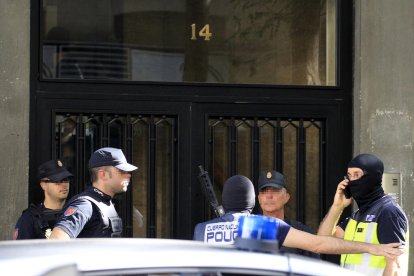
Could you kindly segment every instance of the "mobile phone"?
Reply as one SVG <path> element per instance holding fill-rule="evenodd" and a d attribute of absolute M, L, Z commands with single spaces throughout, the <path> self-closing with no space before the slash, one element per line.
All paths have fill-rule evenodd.
<path fill-rule="evenodd" d="M 352 196 L 352 195 L 349 185 L 344 189 L 344 194 L 347 199 L 351 198 Z"/>
<path fill-rule="evenodd" d="M 348 184 L 344 190 L 344 194 L 347 199 L 351 198 L 352 197 L 352 193 L 351 192 L 349 182 Z M 348 179 L 345 175 L 344 178 L 344 179 Z"/>

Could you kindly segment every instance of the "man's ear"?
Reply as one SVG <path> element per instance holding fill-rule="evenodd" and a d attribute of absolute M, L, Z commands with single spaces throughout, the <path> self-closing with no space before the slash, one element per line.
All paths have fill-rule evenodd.
<path fill-rule="evenodd" d="M 290 196 L 289 192 L 286 191 L 285 200 L 285 204 L 290 200 Z"/>
<path fill-rule="evenodd" d="M 43 191 L 47 190 L 46 189 L 47 184 L 44 182 L 40 182 L 40 185 Z"/>
<path fill-rule="evenodd" d="M 102 179 L 105 180 L 109 177 L 110 171 L 109 171 L 106 169 L 99 169 L 97 173 L 98 179 Z"/>
<path fill-rule="evenodd" d="M 97 172 L 98 179 L 100 179 L 105 178 L 106 172 L 104 169 L 99 169 Z"/>

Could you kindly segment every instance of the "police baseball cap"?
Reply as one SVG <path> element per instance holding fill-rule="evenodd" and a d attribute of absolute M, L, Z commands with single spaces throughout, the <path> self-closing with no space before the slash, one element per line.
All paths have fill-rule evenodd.
<path fill-rule="evenodd" d="M 73 176 L 66 168 L 60 160 L 51 160 L 41 164 L 38 168 L 38 176 L 39 180 L 42 179 L 49 179 L 54 182 L 58 182 L 69 177 Z"/>
<path fill-rule="evenodd" d="M 278 189 L 285 188 L 287 189 L 285 178 L 282 174 L 278 172 L 273 170 L 269 170 L 269 171 L 262 172 L 259 177 L 258 183 L 258 187 L 259 193 L 263 188 L 268 187 L 272 187 Z"/>
<path fill-rule="evenodd" d="M 105 166 L 113 166 L 121 170 L 126 171 L 133 171 L 139 168 L 128 163 L 124 154 L 121 149 L 113 148 L 109 147 L 105 147 L 97 150 L 92 154 L 89 160 L 89 168 L 93 168 Z"/>

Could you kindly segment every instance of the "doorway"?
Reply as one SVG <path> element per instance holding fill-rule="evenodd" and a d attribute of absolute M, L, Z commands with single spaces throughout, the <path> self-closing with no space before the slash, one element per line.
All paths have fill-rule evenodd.
<path fill-rule="evenodd" d="M 191 239 L 194 225 L 210 218 L 214 215 L 204 197 L 198 178 L 198 165 L 203 165 L 210 173 L 219 201 L 224 180 L 235 174 L 242 174 L 250 178 L 256 187 L 259 172 L 268 169 L 275 169 L 285 174 L 292 197 L 287 209 L 288 216 L 308 224 L 315 232 L 330 203 L 334 190 L 328 183 L 336 183 L 336 174 L 348 152 L 347 146 L 342 146 L 344 134 L 337 104 L 323 106 L 298 104 L 294 105 L 254 103 L 203 103 L 185 102 L 179 103 L 134 101 L 118 99 L 115 104 L 112 100 L 100 101 L 100 108 L 96 110 L 96 100 L 53 100 L 39 98 L 38 112 L 39 124 L 36 133 L 33 162 L 37 164 L 51 158 L 60 158 L 75 175 L 71 188 L 71 197 L 90 185 L 87 164 L 90 154 L 98 148 L 108 146 L 121 148 L 130 162 L 140 168 L 134 173 L 127 193 L 115 197 L 116 206 L 123 220 L 126 237 L 174 238 Z M 30 201 L 36 202 L 42 199 L 42 192 L 31 186 Z M 260 214 L 260 208 L 256 205 L 255 212 Z"/>

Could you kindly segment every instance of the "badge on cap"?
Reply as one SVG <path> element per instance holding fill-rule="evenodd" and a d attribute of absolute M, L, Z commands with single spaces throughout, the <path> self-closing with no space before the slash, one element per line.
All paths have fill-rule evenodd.
<path fill-rule="evenodd" d="M 61 161 L 59 160 L 57 160 L 57 165 L 60 167 L 64 166 L 63 165 Z"/>
<path fill-rule="evenodd" d="M 272 173 L 271 172 L 267 172 L 266 177 L 267 179 L 271 179 L 272 177 Z"/>

